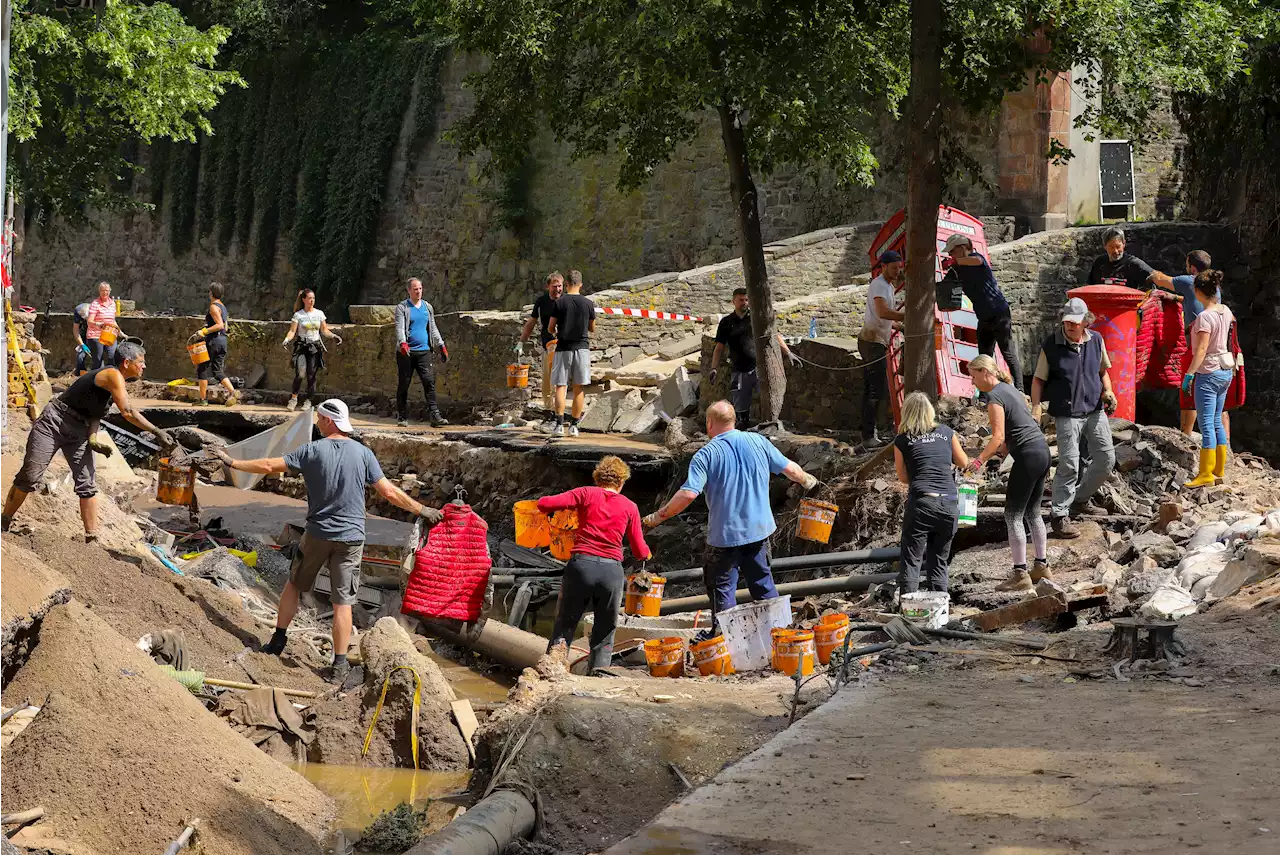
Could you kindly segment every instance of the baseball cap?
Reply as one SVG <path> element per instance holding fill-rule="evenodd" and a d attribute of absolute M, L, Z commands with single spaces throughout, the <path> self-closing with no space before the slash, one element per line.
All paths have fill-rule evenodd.
<path fill-rule="evenodd" d="M 882 253 L 879 257 L 879 262 L 881 265 L 903 261 L 902 256 L 897 251 L 889 250 Z"/>
<path fill-rule="evenodd" d="M 340 399 L 327 399 L 316 408 L 316 413 L 332 420 L 339 431 L 348 434 L 353 433 L 353 428 L 349 419 L 348 407 Z"/>
<path fill-rule="evenodd" d="M 953 233 L 946 239 L 945 250 L 948 254 L 956 247 L 962 245 L 968 245 L 972 250 L 973 246 L 971 239 L 967 236 L 959 233 Z"/>
<path fill-rule="evenodd" d="M 1077 297 L 1069 299 L 1062 309 L 1061 316 L 1061 320 L 1075 323 L 1082 323 L 1089 311 L 1087 305 L 1082 299 Z"/>

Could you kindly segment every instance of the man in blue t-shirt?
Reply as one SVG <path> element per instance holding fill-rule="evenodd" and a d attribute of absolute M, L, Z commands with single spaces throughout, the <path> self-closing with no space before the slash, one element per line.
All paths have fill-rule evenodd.
<path fill-rule="evenodd" d="M 395 307 L 395 321 L 397 340 L 396 356 L 398 377 L 396 400 L 399 426 L 408 426 L 407 401 L 412 378 L 416 373 L 423 388 L 429 422 L 434 428 L 449 424 L 442 415 L 437 404 L 432 356 L 433 352 L 438 353 L 441 362 L 447 362 L 449 357 L 447 347 L 437 327 L 433 307 L 423 297 L 423 285 L 419 278 L 410 278 L 407 284 L 408 298 Z"/>
<path fill-rule="evenodd" d="M 322 568 L 330 573 L 334 662 L 325 678 L 340 684 L 350 671 L 346 656 L 352 628 L 352 607 L 357 600 L 365 533 L 365 493 L 368 485 L 386 501 L 419 517 L 432 526 L 443 518 L 441 511 L 417 503 L 385 477 L 373 452 L 351 437 L 353 430 L 346 405 L 338 399 L 328 399 L 315 408 L 316 426 L 323 438 L 307 444 L 283 457 L 236 461 L 223 447 L 213 452 L 231 470 L 260 474 L 289 473 L 303 476 L 308 504 L 305 532 L 290 567 L 290 577 L 280 597 L 274 636 L 259 649 L 263 652 L 280 656 L 286 647 L 288 626 L 298 610 L 300 595 L 311 590 Z"/>
<path fill-rule="evenodd" d="M 769 499 L 769 476 L 779 473 L 810 491 L 819 481 L 782 455 L 765 436 L 735 430 L 736 412 L 731 402 L 723 400 L 711 404 L 706 413 L 706 431 L 711 440 L 691 459 L 686 482 L 667 504 L 642 520 L 646 528 L 651 528 L 682 512 L 700 495 L 704 493 L 709 512 L 706 552 L 704 556 L 704 581 L 715 614 L 735 606 L 739 572 L 745 577 L 753 601 L 777 597 L 769 566 L 769 537 L 777 530 Z"/>
<path fill-rule="evenodd" d="M 997 344 L 1007 364 L 1015 388 L 1021 391 L 1023 387 L 1023 376 L 1017 344 L 1012 335 L 1011 309 L 999 286 L 987 259 L 974 252 L 971 239 L 963 234 L 954 233 L 946 240 L 945 251 L 951 257 L 943 263 L 960 281 L 964 294 L 970 299 L 977 322 L 978 349 L 980 353 L 994 357 Z"/>

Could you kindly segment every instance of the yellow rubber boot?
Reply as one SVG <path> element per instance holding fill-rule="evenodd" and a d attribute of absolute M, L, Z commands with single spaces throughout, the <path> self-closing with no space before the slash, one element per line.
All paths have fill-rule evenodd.
<path fill-rule="evenodd" d="M 1225 445 L 1218 445 L 1216 448 L 1216 457 L 1214 466 L 1212 471 L 1216 479 L 1220 482 L 1223 480 L 1229 451 L 1229 446 Z"/>
<path fill-rule="evenodd" d="M 1200 448 L 1199 471 L 1196 477 L 1185 483 L 1184 487 L 1191 488 L 1211 486 L 1215 483 L 1213 471 L 1217 457 L 1216 448 Z"/>

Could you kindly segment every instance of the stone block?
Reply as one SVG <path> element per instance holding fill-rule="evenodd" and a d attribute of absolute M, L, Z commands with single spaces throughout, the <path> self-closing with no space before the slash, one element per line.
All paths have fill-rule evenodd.
<path fill-rule="evenodd" d="M 632 422 L 644 405 L 644 398 L 640 389 L 630 389 L 620 402 L 618 412 L 610 428 L 611 432 L 630 432 Z"/>
<path fill-rule="evenodd" d="M 640 409 L 636 411 L 627 428 L 632 434 L 643 434 L 652 432 L 665 422 L 659 399 L 655 398 L 644 403 Z"/>
<path fill-rule="evenodd" d="M 369 325 L 381 325 L 394 323 L 395 305 L 351 305 L 348 310 L 352 324 Z"/>
<path fill-rule="evenodd" d="M 700 350 L 702 342 L 702 334 L 693 334 L 664 345 L 658 349 L 658 355 L 664 360 L 673 360 Z"/>
<path fill-rule="evenodd" d="M 645 354 L 639 346 L 623 345 L 621 348 L 622 363 L 620 364 L 624 366 L 643 358 Z"/>
<path fill-rule="evenodd" d="M 600 432 L 608 432 L 621 411 L 624 399 L 636 390 L 627 390 L 617 389 L 599 394 L 593 397 L 587 406 L 579 425 L 581 430 Z"/>
<path fill-rule="evenodd" d="M 690 377 L 688 369 L 681 365 L 661 387 L 661 401 L 663 411 L 671 418 L 686 415 L 692 411 L 697 403 L 697 385 Z"/>
<path fill-rule="evenodd" d="M 1208 595 L 1209 599 L 1217 599 L 1233 595 L 1246 585 L 1262 581 L 1280 573 L 1280 544 L 1272 543 L 1257 543 L 1245 547 L 1240 556 L 1229 562 L 1209 588 Z"/>
<path fill-rule="evenodd" d="M 1067 611 L 1067 604 L 1064 596 L 1060 594 L 1043 595 L 981 613 L 968 619 L 976 626 L 986 633 L 1002 627 L 1025 623 L 1029 621 L 1046 618 Z"/>

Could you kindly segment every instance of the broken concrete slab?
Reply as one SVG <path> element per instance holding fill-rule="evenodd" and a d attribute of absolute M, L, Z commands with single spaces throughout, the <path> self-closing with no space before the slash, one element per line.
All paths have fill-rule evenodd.
<path fill-rule="evenodd" d="M 627 392 L 620 402 L 618 412 L 609 430 L 615 432 L 629 432 L 632 421 L 644 405 L 642 392 L 636 388 Z"/>
<path fill-rule="evenodd" d="M 1066 598 L 1060 592 L 1049 595 L 1036 597 L 984 612 L 968 618 L 978 629 L 989 632 L 999 628 L 1053 616 L 1067 610 Z"/>
<path fill-rule="evenodd" d="M 1241 552 L 1239 557 L 1229 562 L 1209 588 L 1208 599 L 1219 599 L 1233 595 L 1246 585 L 1262 581 L 1280 573 L 1280 544 L 1259 542 L 1245 547 Z"/>
<path fill-rule="evenodd" d="M 684 416 L 691 412 L 697 404 L 697 384 L 691 380 L 687 367 L 680 366 L 661 387 L 662 410 L 670 417 Z"/>
<path fill-rule="evenodd" d="M 703 336 L 699 333 L 690 335 L 668 344 L 659 347 L 658 354 L 663 360 L 673 360 L 701 350 Z"/>
<path fill-rule="evenodd" d="M 638 393 L 634 390 L 617 389 L 601 393 L 595 396 L 587 407 L 579 424 L 580 430 L 599 432 L 608 432 L 617 418 L 622 409 L 624 399 L 635 393 L 637 402 L 635 406 L 639 406 Z"/>
<path fill-rule="evenodd" d="M 635 434 L 642 434 L 652 432 L 665 422 L 665 415 L 662 411 L 660 401 L 656 399 L 647 402 L 635 413 L 626 429 Z"/>

